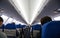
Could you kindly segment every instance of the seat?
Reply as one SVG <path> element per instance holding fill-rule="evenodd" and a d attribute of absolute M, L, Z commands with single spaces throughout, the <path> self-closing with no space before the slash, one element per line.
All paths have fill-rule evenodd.
<path fill-rule="evenodd" d="M 21 29 L 22 31 L 21 24 L 18 24 L 17 26 L 16 24 L 16 28 L 20 35 Z"/>
<path fill-rule="evenodd" d="M 21 28 L 21 24 L 17 24 L 19 25 L 16 25 L 16 29 L 19 30 Z"/>
<path fill-rule="evenodd" d="M 22 28 L 26 26 L 27 25 L 23 25 L 19 24 L 20 25 L 16 25 L 16 28 Z"/>
<path fill-rule="evenodd" d="M 42 34 L 41 38 L 60 38 L 60 21 L 51 21 L 53 22 L 49 22 L 43 25 L 42 28 Z"/>
<path fill-rule="evenodd" d="M 23 25 L 19 24 L 20 25 L 16 25 L 17 30 L 20 32 L 20 30 L 21 30 L 27 25 Z"/>
<path fill-rule="evenodd" d="M 39 24 L 34 25 L 32 26 L 32 30 L 40 30 L 41 29 L 41 25 Z"/>
<path fill-rule="evenodd" d="M 37 37 L 41 38 L 40 37 L 41 25 L 39 24 L 34 25 L 32 26 L 33 36 L 35 38 L 39 38 Z"/>
<path fill-rule="evenodd" d="M 19 38 L 22 38 L 23 28 L 27 25 L 23 25 L 19 24 L 20 25 L 16 25 L 17 31 L 18 31 L 20 35 Z"/>
<path fill-rule="evenodd" d="M 8 36 L 12 36 L 16 37 L 16 28 L 15 24 L 7 24 L 4 30 L 4 31 L 7 35 Z"/>
<path fill-rule="evenodd" d="M 22 28 L 26 27 L 26 25 L 21 25 L 21 29 Z"/>
<path fill-rule="evenodd" d="M 3 24 L 0 28 L 0 32 L 4 32 L 5 25 Z"/>

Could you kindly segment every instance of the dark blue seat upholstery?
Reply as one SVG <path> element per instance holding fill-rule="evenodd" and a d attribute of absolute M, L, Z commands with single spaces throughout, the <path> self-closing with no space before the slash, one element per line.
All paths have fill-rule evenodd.
<path fill-rule="evenodd" d="M 5 26 L 4 24 L 0 27 L 0 31 L 4 32 Z"/>
<path fill-rule="evenodd" d="M 21 25 L 21 29 L 22 28 L 26 27 L 26 25 Z"/>
<path fill-rule="evenodd" d="M 43 25 L 42 28 L 42 38 L 60 38 L 60 21 L 51 21 L 53 22 L 49 22 Z"/>
<path fill-rule="evenodd" d="M 7 24 L 5 28 L 6 29 L 16 29 L 16 28 L 15 24 Z"/>
<path fill-rule="evenodd" d="M 21 24 L 17 25 L 16 24 L 16 28 L 21 28 Z"/>
<path fill-rule="evenodd" d="M 40 30 L 41 29 L 41 25 L 39 24 L 34 25 L 32 26 L 32 30 Z"/>
<path fill-rule="evenodd" d="M 40 38 L 41 32 L 41 25 L 39 24 L 34 25 L 32 27 L 32 32 L 31 30 L 33 38 Z"/>
<path fill-rule="evenodd" d="M 27 25 L 23 25 L 19 24 L 20 25 L 16 25 L 16 28 L 22 28 L 26 26 Z"/>
<path fill-rule="evenodd" d="M 5 27 L 4 32 L 7 34 L 8 38 L 16 38 L 16 25 L 11 23 L 12 24 L 7 24 Z"/>

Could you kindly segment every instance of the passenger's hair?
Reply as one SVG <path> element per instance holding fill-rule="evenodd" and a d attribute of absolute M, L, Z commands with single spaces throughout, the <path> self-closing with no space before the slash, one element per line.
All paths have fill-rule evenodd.
<path fill-rule="evenodd" d="M 0 16 L 0 21 L 4 22 L 3 21 L 3 18 L 1 17 Z"/>
<path fill-rule="evenodd" d="M 15 24 L 15 22 L 12 22 L 12 24 Z"/>
<path fill-rule="evenodd" d="M 41 18 L 41 20 L 40 20 L 42 25 L 48 22 L 52 21 L 52 19 L 48 16 L 44 16 L 46 17 Z"/>

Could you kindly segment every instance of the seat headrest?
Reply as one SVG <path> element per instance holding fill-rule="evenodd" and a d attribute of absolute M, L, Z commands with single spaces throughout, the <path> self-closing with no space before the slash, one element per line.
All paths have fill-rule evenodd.
<path fill-rule="evenodd" d="M 53 22 L 49 22 L 43 25 L 42 28 L 42 38 L 60 38 L 60 21 L 51 21 Z"/>
<path fill-rule="evenodd" d="M 21 25 L 22 28 L 26 27 L 26 25 Z"/>
<path fill-rule="evenodd" d="M 16 28 L 15 24 L 7 24 L 5 28 L 6 29 L 16 29 Z"/>
<path fill-rule="evenodd" d="M 26 26 L 27 25 L 19 25 L 21 24 L 15 26 L 18 28 L 22 28 Z"/>
<path fill-rule="evenodd" d="M 20 27 L 21 25 L 20 24 L 15 26 L 17 27 L 15 28 L 22 28 Z"/>
<path fill-rule="evenodd" d="M 41 29 L 41 25 L 37 24 L 32 26 L 32 30 L 40 30 Z"/>

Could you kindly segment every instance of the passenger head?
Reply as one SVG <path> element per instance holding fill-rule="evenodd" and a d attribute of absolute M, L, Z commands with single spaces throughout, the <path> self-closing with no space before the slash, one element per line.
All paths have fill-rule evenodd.
<path fill-rule="evenodd" d="M 12 22 L 12 24 L 15 24 L 15 22 Z"/>
<path fill-rule="evenodd" d="M 3 23 L 3 19 L 4 18 L 0 17 L 0 25 L 4 24 Z"/>
<path fill-rule="evenodd" d="M 48 16 L 44 16 L 46 17 L 41 18 L 41 20 L 40 20 L 42 25 L 48 22 L 52 21 L 52 19 Z"/>

